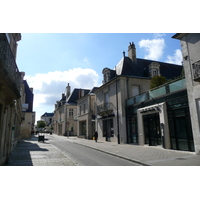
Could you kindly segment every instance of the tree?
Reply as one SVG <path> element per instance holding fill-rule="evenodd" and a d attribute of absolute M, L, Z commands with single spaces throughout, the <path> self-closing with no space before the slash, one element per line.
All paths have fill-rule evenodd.
<path fill-rule="evenodd" d="M 156 75 L 158 76 L 154 76 L 151 80 L 150 87 L 150 89 L 152 89 L 161 85 L 167 82 L 166 78 L 162 76 Z"/>
<path fill-rule="evenodd" d="M 44 121 L 38 121 L 37 124 L 37 128 L 44 128 L 46 125 Z"/>

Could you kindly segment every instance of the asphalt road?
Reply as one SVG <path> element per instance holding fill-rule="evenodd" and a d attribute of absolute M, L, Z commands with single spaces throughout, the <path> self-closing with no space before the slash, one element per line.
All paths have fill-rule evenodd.
<path fill-rule="evenodd" d="M 78 166 L 139 166 L 139 164 L 129 161 L 98 151 L 69 141 L 56 138 L 52 137 L 48 137 L 49 142 L 62 152 L 65 155 L 73 162 Z"/>

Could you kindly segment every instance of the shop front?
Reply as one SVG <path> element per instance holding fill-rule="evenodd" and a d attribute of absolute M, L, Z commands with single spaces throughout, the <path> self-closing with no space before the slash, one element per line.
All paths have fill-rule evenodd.
<path fill-rule="evenodd" d="M 188 103 L 187 93 L 186 89 L 178 92 L 163 96 L 160 98 L 154 99 L 134 105 L 126 107 L 127 125 L 127 143 L 132 143 L 142 145 L 156 146 L 160 146 L 164 148 L 169 149 L 188 151 L 194 151 L 194 147 L 193 136 L 191 125 L 190 115 Z"/>

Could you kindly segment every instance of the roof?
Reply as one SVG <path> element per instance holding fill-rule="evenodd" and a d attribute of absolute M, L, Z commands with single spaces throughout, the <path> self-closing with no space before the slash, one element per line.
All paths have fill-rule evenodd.
<path fill-rule="evenodd" d="M 95 92 L 99 87 L 93 87 L 87 94 L 77 99 L 77 103 L 80 99 L 81 101 L 84 97 L 85 98 L 90 95 L 94 94 Z"/>
<path fill-rule="evenodd" d="M 188 33 L 176 33 L 176 34 L 171 37 L 175 39 L 180 39 L 186 35 Z"/>
<path fill-rule="evenodd" d="M 92 94 L 90 93 L 95 93 L 93 92 L 99 88 L 100 87 L 93 87 L 90 91 L 89 93 Z"/>
<path fill-rule="evenodd" d="M 53 117 L 54 115 L 54 113 L 49 113 L 45 112 L 41 117 Z"/>
<path fill-rule="evenodd" d="M 28 110 L 27 108 L 26 112 L 33 112 L 33 101 L 34 95 L 31 89 L 30 89 L 28 84 L 26 80 L 23 80 L 23 82 L 25 90 L 26 95 L 25 98 L 25 103 L 28 103 Z"/>
<path fill-rule="evenodd" d="M 137 63 L 132 62 L 132 60 L 128 57 L 123 57 L 120 62 L 116 65 L 115 69 L 116 71 L 116 75 L 130 76 L 141 77 L 149 77 L 149 71 L 148 67 L 152 62 L 156 62 L 160 64 L 160 74 L 168 79 L 172 79 L 172 78 L 180 76 L 182 72 L 183 67 L 180 65 L 173 64 L 156 61 L 152 60 L 142 59 L 137 58 Z"/>
<path fill-rule="evenodd" d="M 72 93 L 68 98 L 66 102 L 69 103 L 73 103 L 77 104 L 76 101 L 77 100 L 81 97 L 81 91 L 84 91 L 83 97 L 84 96 L 86 95 L 91 91 L 87 89 L 77 89 L 75 88 Z"/>
<path fill-rule="evenodd" d="M 63 98 L 59 101 L 58 102 L 58 107 L 59 107 L 64 104 L 71 105 L 77 105 L 77 102 L 76 101 L 82 97 L 88 94 L 90 93 L 88 92 L 92 91 L 88 89 L 84 89 L 78 88 L 80 89 L 75 88 L 68 98 L 66 100 L 66 95 L 62 97 Z"/>
<path fill-rule="evenodd" d="M 110 73 L 109 80 L 98 88 L 97 90 L 103 87 L 103 86 L 111 81 L 112 81 L 117 77 L 122 76 L 127 77 L 131 77 L 143 79 L 150 79 L 149 69 L 149 65 L 153 63 L 154 62 L 159 64 L 160 66 L 160 74 L 169 80 L 169 79 L 173 79 L 178 77 L 181 76 L 183 68 L 183 66 L 181 65 L 179 65 L 167 63 L 151 60 L 137 58 L 137 62 L 132 62 L 132 60 L 128 57 L 124 56 L 116 66 L 114 71 L 108 68 L 104 68 L 102 72 L 103 73 L 105 73 L 109 70 Z"/>

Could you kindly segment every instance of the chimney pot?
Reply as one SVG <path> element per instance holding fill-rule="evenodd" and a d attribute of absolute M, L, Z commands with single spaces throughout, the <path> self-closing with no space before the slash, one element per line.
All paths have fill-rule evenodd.
<path fill-rule="evenodd" d="M 128 56 L 132 61 L 133 62 L 137 63 L 135 62 L 137 62 L 136 55 L 136 50 L 135 46 L 133 42 L 131 43 L 130 41 L 129 45 L 130 44 L 128 47 Z"/>

